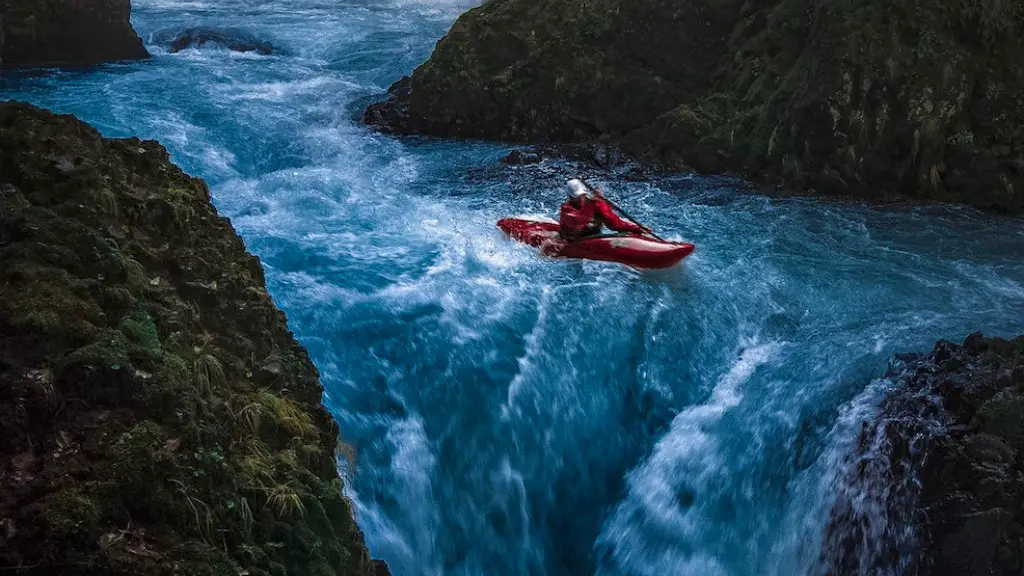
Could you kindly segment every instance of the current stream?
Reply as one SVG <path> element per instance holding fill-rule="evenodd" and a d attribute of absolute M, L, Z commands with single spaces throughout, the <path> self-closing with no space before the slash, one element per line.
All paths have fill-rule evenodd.
<path fill-rule="evenodd" d="M 215 202 L 265 264 L 271 292 L 322 373 L 326 404 L 338 420 L 355 458 L 340 463 L 373 555 L 388 561 L 395 575 L 788 575 L 814 572 L 835 495 L 845 489 L 842 470 L 861 419 L 869 417 L 887 385 L 880 377 L 893 353 L 928 350 L 939 337 L 959 341 L 975 329 L 1006 337 L 1024 332 L 1024 221 L 947 206 L 889 206 L 751 195 L 739 180 L 685 175 L 645 181 L 608 173 L 595 177 L 622 206 L 665 235 L 694 242 L 699 249 L 681 268 L 653 275 L 610 264 L 546 260 L 504 239 L 493 223 L 507 214 L 555 214 L 573 165 L 560 162 L 513 168 L 498 164 L 509 147 L 484 143 L 394 138 L 372 133 L 356 120 L 363 107 L 426 57 L 469 0 L 134 0 L 133 22 L 155 57 L 147 62 L 107 65 L 93 70 L 4 74 L 2 99 L 20 99 L 81 117 L 108 135 L 159 139 L 184 169 L 209 181 Z M 191 26 L 240 28 L 276 46 L 274 55 L 234 52 L 211 46 L 171 53 L 159 38 Z"/>

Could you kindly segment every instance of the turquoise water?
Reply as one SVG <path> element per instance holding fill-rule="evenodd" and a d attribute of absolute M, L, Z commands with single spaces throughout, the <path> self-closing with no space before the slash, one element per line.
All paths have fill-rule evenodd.
<path fill-rule="evenodd" d="M 873 207 L 854 202 L 754 197 L 735 179 L 688 176 L 649 180 L 593 175 L 622 206 L 668 237 L 695 242 L 699 249 L 681 268 L 654 274 L 608 264 L 545 260 L 501 237 L 493 222 L 510 214 L 554 214 L 573 165 L 550 161 L 536 167 L 506 168 L 497 163 L 508 148 L 492 144 L 392 138 L 371 133 L 354 120 L 365 104 L 421 61 L 468 2 L 416 0 L 273 1 L 135 1 L 134 23 L 155 56 L 150 62 L 110 65 L 87 71 L 4 75 L 3 95 L 78 115 L 109 135 L 159 139 L 184 169 L 209 181 L 215 202 L 266 266 L 271 292 L 322 373 L 326 401 L 357 457 L 341 464 L 372 552 L 400 575 L 798 574 L 815 572 L 831 507 L 837 495 L 865 489 L 845 481 L 851 442 L 888 384 L 876 378 L 895 352 L 928 350 L 937 338 L 961 339 L 974 329 L 1007 336 L 1024 332 L 1024 222 L 953 207 Z M 238 27 L 272 43 L 280 52 L 265 57 L 208 47 L 170 54 L 154 39 L 196 25 Z M 866 498 L 864 512 L 875 519 L 866 538 L 881 538 L 886 516 Z"/>

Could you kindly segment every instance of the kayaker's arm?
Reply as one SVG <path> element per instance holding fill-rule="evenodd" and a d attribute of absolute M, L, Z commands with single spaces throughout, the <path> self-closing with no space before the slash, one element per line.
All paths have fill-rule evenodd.
<path fill-rule="evenodd" d="M 642 234 L 647 232 L 647 229 L 639 225 L 627 221 L 616 215 L 607 202 L 606 203 L 602 198 L 590 203 L 596 205 L 597 210 L 601 216 L 604 224 L 613 230 L 626 233 L 635 233 Z"/>

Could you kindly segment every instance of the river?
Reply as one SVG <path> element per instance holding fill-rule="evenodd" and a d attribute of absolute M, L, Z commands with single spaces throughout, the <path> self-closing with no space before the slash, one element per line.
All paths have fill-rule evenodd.
<path fill-rule="evenodd" d="M 270 291 L 323 375 L 324 399 L 352 449 L 340 465 L 373 556 L 387 560 L 395 575 L 756 575 L 813 573 L 835 495 L 849 489 L 843 469 L 861 421 L 870 416 L 889 383 L 879 379 L 894 353 L 928 350 L 939 337 L 958 341 L 975 329 L 1006 337 L 1024 332 L 1024 221 L 948 206 L 872 206 L 854 201 L 764 197 L 734 178 L 683 175 L 649 180 L 612 172 L 593 176 L 624 208 L 667 237 L 695 242 L 698 251 L 676 270 L 646 274 L 613 264 L 549 260 L 502 237 L 493 223 L 507 214 L 555 214 L 575 165 L 554 160 L 530 167 L 503 167 L 498 160 L 511 149 L 497 144 L 389 137 L 370 132 L 356 120 L 364 106 L 423 60 L 468 2 L 460 0 L 135 0 L 133 22 L 154 56 L 152 61 L 106 65 L 93 70 L 4 74 L 2 97 L 25 100 L 85 119 L 107 135 L 158 139 L 185 170 L 209 181 L 215 203 L 266 266 Z M 170 53 L 161 37 L 191 26 L 237 27 L 275 45 L 274 54 L 237 53 L 210 46 Z"/>

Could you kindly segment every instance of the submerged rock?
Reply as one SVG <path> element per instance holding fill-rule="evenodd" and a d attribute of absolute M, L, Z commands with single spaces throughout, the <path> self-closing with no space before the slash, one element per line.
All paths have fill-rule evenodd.
<path fill-rule="evenodd" d="M 386 567 L 370 560 L 337 472 L 338 429 L 322 405 L 317 371 L 266 291 L 262 266 L 211 203 L 206 185 L 175 167 L 159 143 L 135 139 L 109 140 L 72 116 L 58 116 L 22 103 L 1 103 L 0 114 L 0 571 L 20 572 L 19 567 L 57 566 L 61 574 L 145 575 L 150 574 L 327 574 L 364 576 L 386 574 Z"/>
<path fill-rule="evenodd" d="M 608 136 L 653 165 L 742 173 L 797 189 L 880 198 L 903 197 L 963 202 L 984 208 L 1013 211 L 1024 209 L 1024 13 L 1015 2 L 989 3 L 982 7 L 953 0 L 895 5 L 887 0 L 824 3 L 807 0 L 713 0 L 557 0 L 540 5 L 532 0 L 502 0 L 487 3 L 464 14 L 441 41 L 428 61 L 393 86 L 386 101 L 370 106 L 364 119 L 379 130 L 523 142 L 586 141 Z"/>
<path fill-rule="evenodd" d="M 510 165 L 528 165 L 540 163 L 544 158 L 538 153 L 530 151 L 518 150 L 514 150 L 502 158 L 501 162 Z"/>
<path fill-rule="evenodd" d="M 889 375 L 898 387 L 882 403 L 877 421 L 865 424 L 849 482 L 856 490 L 841 496 L 833 512 L 824 558 L 828 573 L 884 573 L 950 575 L 1019 575 L 1024 568 L 1024 509 L 1019 505 L 1024 494 L 1024 336 L 1012 341 L 989 339 L 974 333 L 961 346 L 941 340 L 931 354 L 901 358 Z"/>
<path fill-rule="evenodd" d="M 173 53 L 189 48 L 200 48 L 208 45 L 212 45 L 239 52 L 254 52 L 266 55 L 274 53 L 274 48 L 271 43 L 261 39 L 246 31 L 228 28 L 194 27 L 179 31 L 169 31 L 158 34 L 155 39 L 158 43 L 166 45 L 169 51 Z"/>
<path fill-rule="evenodd" d="M 130 23 L 130 0 L 98 0 L 87 2 L 78 2 L 71 0 L 0 0 L 0 49 L 5 67 L 31 67 L 88 66 L 111 61 L 149 58 L 148 53 Z"/>

